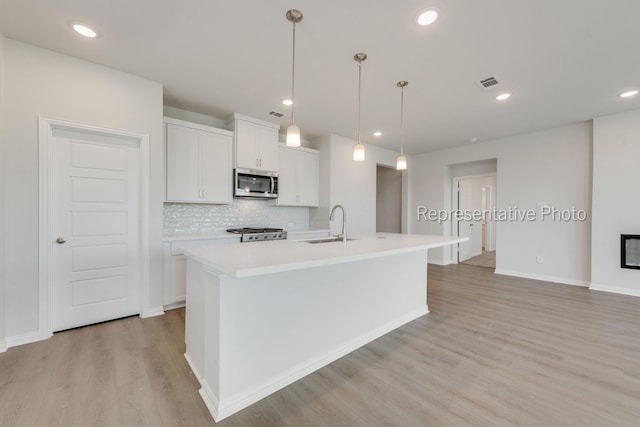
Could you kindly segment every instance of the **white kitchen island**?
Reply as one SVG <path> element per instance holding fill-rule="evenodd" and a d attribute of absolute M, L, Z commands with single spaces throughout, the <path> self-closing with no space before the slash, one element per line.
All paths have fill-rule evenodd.
<path fill-rule="evenodd" d="M 427 298 L 427 249 L 458 243 L 468 239 L 437 236 L 380 233 L 372 236 L 358 237 L 351 241 L 312 244 L 305 241 L 290 240 L 194 246 L 184 247 L 183 252 L 188 257 L 186 311 L 186 357 L 201 386 L 200 393 L 215 420 L 219 421 L 400 326 L 428 313 Z"/>

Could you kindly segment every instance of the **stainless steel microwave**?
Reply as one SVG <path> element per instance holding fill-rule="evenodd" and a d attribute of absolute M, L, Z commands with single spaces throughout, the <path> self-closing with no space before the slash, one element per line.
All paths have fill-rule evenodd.
<path fill-rule="evenodd" d="M 236 168 L 234 172 L 234 197 L 260 198 L 267 199 L 274 199 L 278 197 L 278 172 L 252 170 L 250 169 Z"/>

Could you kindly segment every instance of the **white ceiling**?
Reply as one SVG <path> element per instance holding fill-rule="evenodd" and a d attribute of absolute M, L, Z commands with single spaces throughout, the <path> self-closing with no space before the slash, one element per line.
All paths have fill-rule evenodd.
<path fill-rule="evenodd" d="M 561 0 L 323 0 L 132 0 L 87 1 L 83 0 L 0 0 L 0 31 L 9 37 L 122 70 L 162 83 L 167 105 L 220 117 L 236 112 L 271 121 L 268 111 L 290 112 L 280 101 L 290 96 L 291 26 L 284 15 L 289 8 L 301 9 L 305 17 L 297 27 L 296 119 L 306 140 L 330 132 L 355 138 L 357 123 L 357 64 L 352 58 L 355 52 L 364 51 L 370 56 L 363 64 L 362 101 L 362 140 L 393 149 L 398 149 L 400 97 L 399 80 L 409 80 L 405 93 L 405 120 L 406 152 L 415 153 L 464 144 L 474 137 L 482 141 L 573 123 L 612 113 L 640 108 L 640 98 L 620 99 L 615 96 L 626 89 L 640 88 L 640 57 L 638 53 L 640 0 Z M 441 10 L 441 18 L 432 27 L 419 27 L 413 22 L 418 12 L 433 4 Z M 499 78 L 503 90 L 514 93 L 507 102 L 495 101 L 496 90 L 483 90 L 477 81 L 490 76 Z M 95 27 L 101 37 L 92 40 L 79 37 L 69 27 L 73 20 Z M 378 139 L 371 134 L 378 129 L 385 133 Z M 286 127 L 287 116 L 279 121 Z"/>

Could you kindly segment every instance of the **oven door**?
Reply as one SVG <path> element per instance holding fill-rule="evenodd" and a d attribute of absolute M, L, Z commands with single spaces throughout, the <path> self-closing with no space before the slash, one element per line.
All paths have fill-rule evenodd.
<path fill-rule="evenodd" d="M 235 170 L 234 189 L 234 196 L 239 197 L 262 198 L 273 199 L 278 197 L 278 176 L 277 172 L 257 171 L 239 168 Z"/>

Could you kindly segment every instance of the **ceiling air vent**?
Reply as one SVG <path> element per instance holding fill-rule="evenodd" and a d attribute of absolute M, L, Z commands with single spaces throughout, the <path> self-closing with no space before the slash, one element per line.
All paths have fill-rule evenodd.
<path fill-rule="evenodd" d="M 282 118 L 284 115 L 284 113 L 279 112 L 275 111 L 271 111 L 270 110 L 269 115 L 274 116 L 278 118 Z"/>
<path fill-rule="evenodd" d="M 499 84 L 498 80 L 494 77 L 489 77 L 479 81 L 480 85 L 486 89 L 499 85 Z"/>

